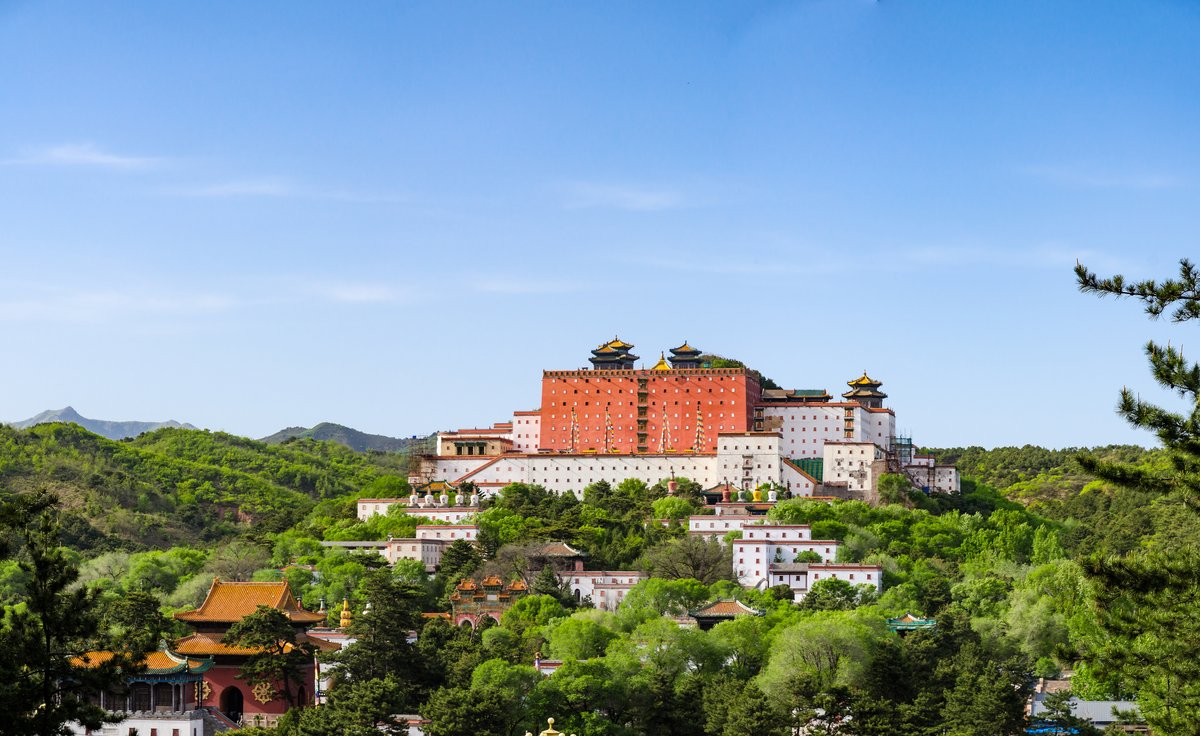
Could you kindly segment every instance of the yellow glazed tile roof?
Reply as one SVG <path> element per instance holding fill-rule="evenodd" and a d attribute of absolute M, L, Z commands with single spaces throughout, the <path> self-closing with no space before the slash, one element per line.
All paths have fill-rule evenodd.
<path fill-rule="evenodd" d="M 197 609 L 176 613 L 175 619 L 191 622 L 215 622 L 234 623 L 253 613 L 260 605 L 278 609 L 287 615 L 292 621 L 300 623 L 316 623 L 325 619 L 325 615 L 303 610 L 292 594 L 286 581 L 272 582 L 223 582 L 215 578 L 204 602 Z"/>

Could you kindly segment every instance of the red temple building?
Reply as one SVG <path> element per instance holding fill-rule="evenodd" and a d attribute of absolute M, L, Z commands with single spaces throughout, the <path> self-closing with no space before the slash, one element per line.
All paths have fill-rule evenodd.
<path fill-rule="evenodd" d="M 663 355 L 652 369 L 635 370 L 630 345 L 616 338 L 592 351 L 593 370 L 543 371 L 541 398 L 540 452 L 648 453 L 671 452 L 715 453 L 718 433 L 747 432 L 754 430 L 754 407 L 762 393 L 756 374 L 745 368 L 713 368 L 701 366 L 700 351 L 686 343 L 672 349 L 670 359 Z"/>
<path fill-rule="evenodd" d="M 256 610 L 261 605 L 277 609 L 287 615 L 296 628 L 296 640 L 311 643 L 319 652 L 337 649 L 337 645 L 308 635 L 307 629 L 324 621 L 325 614 L 305 610 L 295 598 L 286 582 L 223 582 L 215 578 L 206 598 L 199 608 L 174 614 L 176 619 L 186 622 L 195 632 L 177 641 L 174 651 L 183 656 L 210 658 L 212 663 L 204 672 L 199 687 L 199 704 L 219 711 L 235 723 L 270 726 L 289 708 L 282 682 L 250 684 L 238 676 L 244 663 L 259 650 L 225 644 L 223 638 L 231 626 Z M 313 703 L 313 688 L 316 681 L 316 661 L 302 672 L 299 682 L 291 684 L 293 705 L 305 705 Z"/>

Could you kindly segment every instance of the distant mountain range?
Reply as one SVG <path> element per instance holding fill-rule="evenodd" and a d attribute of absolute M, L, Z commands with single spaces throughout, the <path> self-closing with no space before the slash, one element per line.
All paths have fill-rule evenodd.
<path fill-rule="evenodd" d="M 396 452 L 407 450 L 415 441 L 409 438 L 396 438 L 365 433 L 355 429 L 334 423 L 322 422 L 311 428 L 291 427 L 284 429 L 260 440 L 267 444 L 280 444 L 291 438 L 310 438 L 316 440 L 326 440 L 336 442 L 359 452 L 371 451 Z"/>
<path fill-rule="evenodd" d="M 44 411 L 29 419 L 10 423 L 14 428 L 23 429 L 40 424 L 58 422 L 77 424 L 91 432 L 113 440 L 135 437 L 143 433 L 166 427 L 171 428 L 198 429 L 192 425 L 175 421 L 157 422 L 133 421 L 114 421 L 91 419 L 82 416 L 71 406 L 62 409 Z"/>

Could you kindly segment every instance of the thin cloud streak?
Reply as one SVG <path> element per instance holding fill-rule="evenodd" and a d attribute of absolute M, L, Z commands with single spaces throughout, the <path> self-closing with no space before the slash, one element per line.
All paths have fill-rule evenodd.
<path fill-rule="evenodd" d="M 409 295 L 391 287 L 379 284 L 338 282 L 339 283 L 316 284 L 309 286 L 312 293 L 334 302 L 354 304 L 381 303 L 396 302 Z"/>
<path fill-rule="evenodd" d="M 182 316 L 210 314 L 229 310 L 239 303 L 227 295 L 216 294 L 176 295 L 141 294 L 113 291 L 96 291 L 64 294 L 52 294 L 0 301 L 0 322 L 59 322 L 85 324 L 94 324 L 137 315 L 159 315 Z"/>
<path fill-rule="evenodd" d="M 1185 179 L 1173 175 L 1152 173 L 1132 174 L 1107 174 L 1061 166 L 1029 166 L 1018 169 L 1025 174 L 1058 185 L 1075 188 L 1099 189 L 1156 190 L 1181 188 L 1188 183 Z"/>
<path fill-rule="evenodd" d="M 550 277 L 540 280 L 526 280 L 501 277 L 492 277 L 471 282 L 470 287 L 473 291 L 484 294 L 519 295 L 561 294 L 578 292 L 583 290 L 582 285 L 574 282 L 556 280 Z"/>
<path fill-rule="evenodd" d="M 133 156 L 118 154 L 107 151 L 91 143 L 67 143 L 28 151 L 24 156 L 3 161 L 3 165 L 48 166 L 73 166 L 102 168 L 114 170 L 135 170 L 152 168 L 162 163 L 162 158 Z"/>
<path fill-rule="evenodd" d="M 410 198 L 399 194 L 362 192 L 334 189 L 322 189 L 305 186 L 285 177 L 263 177 L 227 181 L 168 190 L 168 195 L 191 198 L 218 199 L 251 198 L 283 198 L 334 201 L 357 203 L 395 203 L 408 202 Z"/>
<path fill-rule="evenodd" d="M 685 199 L 681 192 L 667 189 L 654 189 L 631 186 L 583 182 L 575 182 L 566 186 L 564 206 L 568 209 L 614 209 L 639 212 L 653 212 L 682 208 L 685 204 Z"/>

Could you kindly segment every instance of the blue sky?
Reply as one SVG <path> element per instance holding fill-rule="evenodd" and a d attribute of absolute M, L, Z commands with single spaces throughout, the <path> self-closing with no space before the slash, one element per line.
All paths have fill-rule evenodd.
<path fill-rule="evenodd" d="M 1148 322 L 1138 306 L 1079 295 L 1070 270 L 1077 258 L 1103 272 L 1165 277 L 1197 249 L 1200 217 L 1200 7 L 1191 2 L 951 2 L 831 0 L 789 3 L 0 3 L 0 335 L 0 418 L 13 420 L 70 403 L 87 417 L 178 421 L 254 436 L 326 420 L 396 436 L 490 422 L 538 404 L 541 369 L 581 367 L 594 344 L 619 333 L 648 361 L 682 341 L 747 361 L 784 385 L 835 390 L 865 369 L 884 382 L 902 429 L 924 445 L 1151 443 L 1112 411 L 1122 384 L 1174 404 L 1154 389 L 1140 348 L 1149 337 L 1188 345 L 1198 326 Z"/>

